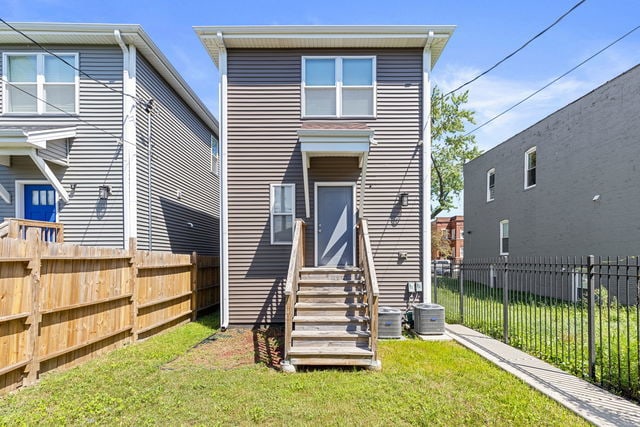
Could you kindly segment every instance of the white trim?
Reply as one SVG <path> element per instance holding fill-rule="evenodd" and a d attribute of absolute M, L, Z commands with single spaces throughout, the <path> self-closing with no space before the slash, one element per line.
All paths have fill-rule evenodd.
<path fill-rule="evenodd" d="M 314 265 L 318 268 L 318 187 L 324 186 L 325 187 L 352 187 L 352 202 L 353 214 L 352 219 L 353 223 L 352 238 L 352 258 L 354 266 L 357 266 L 356 251 L 356 234 L 355 230 L 356 224 L 356 183 L 352 182 L 315 182 L 314 189 Z"/>
<path fill-rule="evenodd" d="M 312 55 L 308 56 L 302 56 L 301 61 L 301 118 L 310 119 L 334 118 L 353 119 L 363 118 L 367 119 L 376 118 L 377 114 L 377 57 L 373 55 L 316 56 Z M 305 114 L 306 108 L 306 59 L 331 59 L 335 60 L 334 74 L 335 80 L 335 85 L 329 86 L 312 86 L 308 89 L 321 88 L 335 88 L 336 92 L 336 115 L 309 115 Z M 344 86 L 343 83 L 343 59 L 372 59 L 372 67 L 371 71 L 372 77 L 372 86 L 347 86 L 347 88 L 372 90 L 372 115 L 345 115 L 342 113 L 343 105 L 342 98 Z"/>
<path fill-rule="evenodd" d="M 7 189 L 0 183 L 0 198 L 2 198 L 7 204 L 11 204 L 11 196 Z"/>
<path fill-rule="evenodd" d="M 227 84 L 228 86 L 227 65 L 227 54 L 222 33 L 218 31 L 216 41 L 218 46 L 219 60 L 219 112 L 220 116 L 219 129 L 219 137 L 221 164 L 220 171 L 220 263 L 221 286 L 220 289 L 221 312 L 220 316 L 221 320 L 221 327 L 226 329 L 229 325 L 229 288 L 228 219 L 229 215 L 228 210 L 228 172 L 227 168 L 228 132 L 227 128 L 228 120 L 228 112 L 227 114 L 228 101 Z"/>
<path fill-rule="evenodd" d="M 536 186 L 537 180 L 537 147 L 533 146 L 526 151 L 524 157 L 524 180 L 523 182 L 525 191 L 527 189 L 533 188 Z M 536 183 L 535 183 L 531 185 L 527 185 L 528 183 L 528 179 L 527 175 L 528 171 L 528 159 L 529 155 L 534 152 L 536 152 Z"/>
<path fill-rule="evenodd" d="M 499 242 L 499 251 L 500 255 L 507 255 L 510 253 L 507 251 L 503 251 L 503 237 L 504 239 L 503 232 L 503 224 L 507 224 L 508 227 L 509 225 L 509 221 L 510 220 L 506 219 L 500 221 L 499 230 L 500 239 Z M 508 235 L 506 238 L 510 239 L 510 229 Z"/>
<path fill-rule="evenodd" d="M 422 126 L 422 150 L 421 163 L 422 178 L 421 176 L 422 187 L 420 193 L 421 198 L 420 203 L 421 229 L 421 267 L 420 276 L 423 283 L 423 291 L 421 295 L 422 302 L 431 303 L 432 286 L 431 277 L 431 223 L 430 219 L 431 211 L 431 102 L 431 84 L 430 80 L 432 63 L 432 57 L 431 46 L 435 36 L 433 30 L 429 30 L 428 39 L 423 50 L 422 65 Z"/>
<path fill-rule="evenodd" d="M 122 141 L 123 149 L 123 228 L 124 248 L 129 249 L 129 239 L 137 237 L 137 215 L 138 211 L 137 188 L 137 134 L 136 119 L 137 113 L 135 97 L 137 92 L 137 51 L 135 45 L 126 46 L 123 40 L 119 30 L 114 30 L 114 35 L 122 51 L 123 61 L 123 109 Z"/>
<path fill-rule="evenodd" d="M 495 193 L 495 168 L 490 168 L 486 173 L 486 202 L 490 202 L 494 200 L 495 194 L 494 194 L 494 197 L 491 197 L 490 184 L 490 177 L 493 173 L 494 179 L 494 193 Z"/>
<path fill-rule="evenodd" d="M 73 84 L 75 89 L 74 98 L 75 103 L 73 112 L 50 111 L 46 111 L 47 106 L 45 92 L 44 88 L 47 83 L 44 78 L 44 58 L 48 56 L 53 57 L 55 56 L 47 52 L 31 51 L 13 51 L 9 52 L 3 52 L 2 61 L 2 89 L 3 93 L 2 112 L 2 116 L 21 116 L 34 115 L 43 116 L 80 115 L 79 91 L 80 89 L 79 80 L 79 54 L 76 52 L 51 52 L 59 56 L 73 56 L 74 60 L 73 64 L 74 80 Z M 36 56 L 36 111 L 28 112 L 10 112 L 8 90 L 9 83 L 20 84 L 17 82 L 9 82 L 7 74 L 8 67 L 7 63 L 10 56 Z M 51 84 L 57 84 L 65 86 L 71 86 L 71 83 L 58 83 L 54 82 Z M 34 84 L 30 82 L 27 84 Z"/>
<path fill-rule="evenodd" d="M 15 217 L 18 218 L 24 219 L 24 202 L 25 204 L 24 195 L 24 185 L 51 185 L 53 184 L 45 180 L 15 180 Z M 59 212 L 58 197 L 56 197 L 55 212 L 55 222 L 59 222 Z M 56 191 L 56 196 L 60 196 L 59 195 L 56 190 L 54 185 L 54 191 Z"/>
<path fill-rule="evenodd" d="M 66 203 L 69 201 L 69 196 L 66 190 L 45 161 L 40 157 L 36 153 L 35 149 L 29 151 L 29 157 L 31 158 L 38 168 L 47 179 L 50 184 L 56 189 L 59 197 Z"/>
<path fill-rule="evenodd" d="M 310 165 L 310 159 L 306 153 L 301 151 L 303 172 L 303 187 L 304 191 L 305 213 L 305 218 L 310 218 L 310 209 L 309 192 L 309 188 L 308 169 Z"/>
<path fill-rule="evenodd" d="M 270 236 L 270 245 L 292 245 L 293 241 L 293 234 L 295 223 L 296 215 L 295 217 L 296 195 L 295 183 L 271 183 L 269 187 L 270 194 L 269 201 L 270 199 L 269 214 Z M 278 242 L 274 240 L 274 224 L 273 219 L 274 215 L 287 216 L 292 216 L 292 232 L 291 241 L 287 242 Z M 275 201 L 274 190 L 277 187 L 287 187 L 292 189 L 292 213 L 274 213 L 273 209 Z"/>

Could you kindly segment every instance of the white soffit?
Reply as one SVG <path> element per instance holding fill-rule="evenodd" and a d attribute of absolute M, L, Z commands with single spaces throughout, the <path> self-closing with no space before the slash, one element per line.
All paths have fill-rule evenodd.
<path fill-rule="evenodd" d="M 417 26 L 371 25 L 355 26 L 200 26 L 194 28 L 217 67 L 219 46 L 217 38 L 218 32 L 223 35 L 225 48 L 252 49 L 286 49 L 351 48 L 422 48 L 431 43 L 432 59 L 431 67 L 435 65 L 448 40 L 455 30 L 455 26 L 448 25 L 436 26 L 421 25 Z M 432 39 L 428 36 L 432 32 Z"/>
<path fill-rule="evenodd" d="M 180 75 L 139 24 L 102 24 L 80 23 L 10 23 L 11 25 L 28 35 L 42 45 L 73 45 L 73 47 L 96 45 L 118 46 L 113 30 L 119 30 L 125 43 L 135 45 L 137 50 L 149 61 L 158 72 L 181 97 L 216 134 L 218 133 L 218 121 Z M 0 23 L 0 45 L 27 45 L 31 43 L 22 35 Z"/>
<path fill-rule="evenodd" d="M 48 141 L 71 138 L 75 137 L 77 133 L 76 127 L 67 127 L 63 128 L 51 128 L 47 129 L 11 128 L 0 129 L 0 149 L 15 148 L 38 148 L 45 149 Z"/>

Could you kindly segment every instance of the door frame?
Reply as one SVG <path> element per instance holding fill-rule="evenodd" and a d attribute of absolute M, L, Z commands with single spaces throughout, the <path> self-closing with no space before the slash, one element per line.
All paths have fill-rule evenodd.
<path fill-rule="evenodd" d="M 55 193 L 55 222 L 59 222 L 59 196 L 57 190 L 53 187 L 49 181 L 45 180 L 15 180 L 15 217 L 17 218 L 24 219 L 25 214 L 24 203 L 25 205 L 24 193 L 24 189 L 25 185 L 48 185 L 52 186 Z"/>
<path fill-rule="evenodd" d="M 356 216 L 357 212 L 356 203 L 356 182 L 331 181 L 314 182 L 314 266 L 318 268 L 318 187 L 352 187 L 352 206 L 353 210 L 352 214 L 353 224 L 352 240 L 353 260 L 354 267 L 357 266 L 356 249 Z"/>

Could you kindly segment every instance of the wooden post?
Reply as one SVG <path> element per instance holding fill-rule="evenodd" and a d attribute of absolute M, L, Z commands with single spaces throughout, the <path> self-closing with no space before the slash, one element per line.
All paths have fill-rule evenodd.
<path fill-rule="evenodd" d="M 192 311 L 191 320 L 194 321 L 196 320 L 198 311 L 198 304 L 199 300 L 198 295 L 198 262 L 197 253 L 193 252 L 191 256 L 192 269 L 191 270 L 191 307 Z"/>
<path fill-rule="evenodd" d="M 20 237 L 19 236 L 20 225 L 18 221 L 14 219 L 10 220 L 9 228 L 8 237 L 16 239 Z"/>
<path fill-rule="evenodd" d="M 132 295 L 130 300 L 131 314 L 131 341 L 134 342 L 138 340 L 138 299 L 139 298 L 138 291 L 138 279 L 137 281 L 139 259 L 137 255 L 137 242 L 136 238 L 130 238 L 129 244 L 130 260 L 130 271 L 131 291 Z"/>
<path fill-rule="evenodd" d="M 27 233 L 28 249 L 28 255 L 31 259 L 28 265 L 28 269 L 30 269 L 31 309 L 30 315 L 26 322 L 30 327 L 28 337 L 27 352 L 31 360 L 25 369 L 26 375 L 23 384 L 28 385 L 34 384 L 37 380 L 40 367 L 38 347 L 38 338 L 41 319 L 40 306 L 40 288 L 41 258 L 42 248 L 40 234 L 40 230 L 36 229 L 29 229 Z M 12 222 L 12 229 L 14 224 L 17 228 L 17 223 Z"/>

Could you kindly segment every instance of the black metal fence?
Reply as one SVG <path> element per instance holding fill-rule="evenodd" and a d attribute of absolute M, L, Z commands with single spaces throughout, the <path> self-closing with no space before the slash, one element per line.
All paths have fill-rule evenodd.
<path fill-rule="evenodd" d="M 447 322 L 464 324 L 543 359 L 561 368 L 640 402 L 640 259 L 636 257 L 589 257 L 499 258 L 465 262 L 434 274 L 432 292 L 433 301 L 444 306 Z"/>

